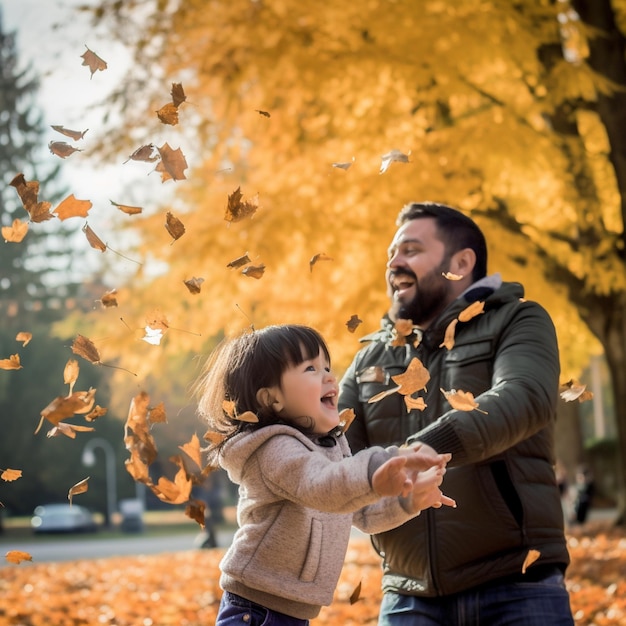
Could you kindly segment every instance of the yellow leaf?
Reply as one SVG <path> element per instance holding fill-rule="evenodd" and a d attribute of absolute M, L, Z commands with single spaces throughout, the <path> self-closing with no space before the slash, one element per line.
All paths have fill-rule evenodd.
<path fill-rule="evenodd" d="M 461 322 L 466 322 L 470 320 L 480 314 L 484 312 L 484 302 L 476 301 L 464 309 L 458 316 L 458 320 Z"/>
<path fill-rule="evenodd" d="M 32 556 L 27 552 L 15 550 L 10 550 L 5 555 L 6 560 L 11 563 L 18 564 L 24 561 L 32 561 Z"/>
<path fill-rule="evenodd" d="M 391 377 L 393 381 L 400 385 L 399 393 L 403 395 L 410 395 L 419 390 L 424 388 L 430 379 L 430 375 L 428 371 L 417 357 L 413 357 L 404 373 L 397 375 Z"/>
<path fill-rule="evenodd" d="M 14 219 L 12 226 L 5 226 L 1 228 L 2 238 L 7 242 L 20 243 L 25 237 L 29 228 L 28 222 L 23 222 L 18 219 Z"/>
<path fill-rule="evenodd" d="M 528 553 L 526 557 L 522 566 L 522 574 L 525 574 L 528 567 L 534 563 L 541 555 L 540 551 L 533 549 L 529 549 Z"/>
<path fill-rule="evenodd" d="M 3 470 L 0 476 L 1 479 L 7 482 L 11 482 L 16 480 L 22 477 L 22 471 L 8 468 Z"/>
<path fill-rule="evenodd" d="M 23 342 L 23 347 L 27 345 L 31 341 L 32 337 L 32 333 L 26 331 L 22 331 L 17 333 L 16 337 L 16 341 L 20 341 Z"/>
<path fill-rule="evenodd" d="M 478 408 L 479 404 L 476 402 L 472 393 L 453 389 L 449 391 L 445 391 L 444 389 L 439 389 L 443 394 L 452 407 L 457 410 L 466 411 L 477 410 L 485 414 L 486 412 Z"/>
<path fill-rule="evenodd" d="M 9 359 L 0 359 L 0 369 L 9 370 L 18 370 L 22 368 L 20 363 L 20 359 L 19 354 L 14 354 L 9 357 Z"/>
<path fill-rule="evenodd" d="M 443 342 L 441 343 L 439 347 L 445 347 L 449 350 L 453 349 L 455 342 L 455 332 L 456 326 L 459 320 L 458 318 L 452 320 L 447 327 L 445 333 Z"/>

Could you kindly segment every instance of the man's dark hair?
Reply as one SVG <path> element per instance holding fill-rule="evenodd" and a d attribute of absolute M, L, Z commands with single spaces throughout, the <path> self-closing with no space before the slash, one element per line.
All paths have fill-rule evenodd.
<path fill-rule="evenodd" d="M 434 218 L 440 240 L 444 243 L 447 255 L 451 255 L 465 248 L 470 248 L 476 253 L 476 263 L 471 276 L 475 282 L 487 275 L 487 248 L 484 235 L 476 223 L 469 217 L 457 210 L 446 205 L 431 202 L 413 203 L 406 204 L 400 211 L 396 221 L 397 226 L 416 219 L 429 218 Z"/>

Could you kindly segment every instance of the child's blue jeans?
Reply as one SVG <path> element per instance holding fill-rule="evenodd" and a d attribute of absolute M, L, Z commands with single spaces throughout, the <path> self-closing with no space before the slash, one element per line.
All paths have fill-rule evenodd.
<path fill-rule="evenodd" d="M 222 597 L 215 626 L 309 626 L 309 620 L 298 619 L 269 609 L 235 594 L 225 591 Z"/>

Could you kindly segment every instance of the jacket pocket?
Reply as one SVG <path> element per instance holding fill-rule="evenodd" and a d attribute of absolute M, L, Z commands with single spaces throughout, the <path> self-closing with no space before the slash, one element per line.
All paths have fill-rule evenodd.
<path fill-rule="evenodd" d="M 304 582 L 311 582 L 315 580 L 319 566 L 320 556 L 322 550 L 323 530 L 323 525 L 321 520 L 313 518 L 311 524 L 308 549 L 300 575 L 300 580 Z"/>
<path fill-rule="evenodd" d="M 452 350 L 448 351 L 445 356 L 445 389 L 454 389 L 468 391 L 476 395 L 490 388 L 493 369 L 493 361 L 495 353 L 493 342 L 489 337 L 469 343 L 455 345 Z"/>

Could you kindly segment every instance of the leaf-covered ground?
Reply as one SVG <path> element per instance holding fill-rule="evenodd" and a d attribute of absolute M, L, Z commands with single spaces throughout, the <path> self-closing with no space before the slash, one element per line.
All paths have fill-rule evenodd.
<path fill-rule="evenodd" d="M 144 626 L 205 626 L 214 622 L 221 593 L 217 584 L 219 560 L 224 552 L 220 549 L 178 552 L 152 556 L 120 557 L 49 564 L 31 564 L 11 565 L 0 569 L 0 626 L 66 626 L 89 625 Z M 584 532 L 570 532 L 568 539 L 572 560 L 567 581 L 577 626 L 626 625 L 626 535 L 624 531 L 602 527 L 591 527 Z M 367 539 L 354 538 L 351 542 L 333 605 L 324 609 L 312 625 L 375 625 L 380 599 L 380 573 L 379 562 Z M 350 598 L 360 582 L 361 590 L 358 601 L 351 605 Z"/>

